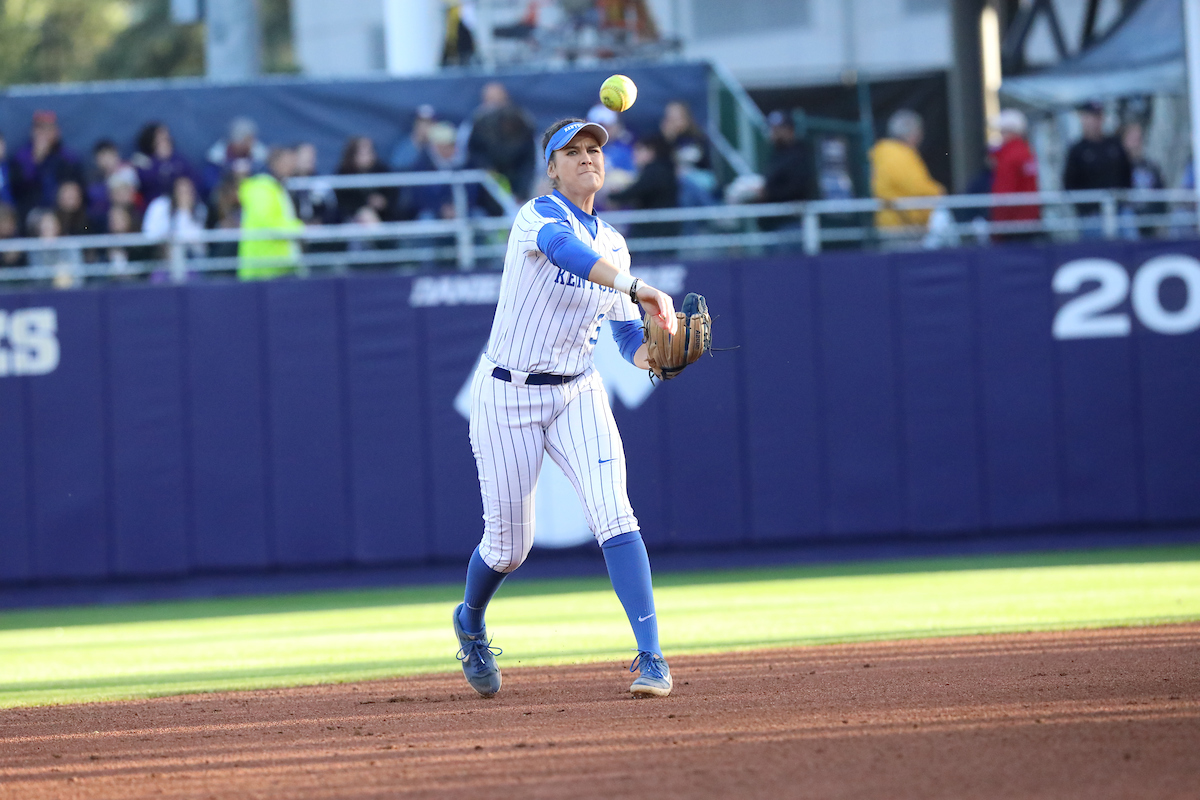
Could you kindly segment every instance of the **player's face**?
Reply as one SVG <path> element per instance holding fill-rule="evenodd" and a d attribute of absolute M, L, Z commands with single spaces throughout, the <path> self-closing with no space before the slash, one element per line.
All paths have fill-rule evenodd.
<path fill-rule="evenodd" d="M 600 144 L 590 132 L 585 131 L 577 135 L 564 147 L 554 152 L 554 157 L 548 167 L 548 175 L 553 179 L 557 178 L 560 191 L 568 197 L 585 196 L 592 195 L 603 186 L 605 174 L 604 157 Z"/>

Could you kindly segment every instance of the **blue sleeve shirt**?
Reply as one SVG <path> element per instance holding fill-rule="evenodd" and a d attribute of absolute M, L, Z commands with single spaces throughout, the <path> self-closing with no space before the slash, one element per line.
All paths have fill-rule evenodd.
<path fill-rule="evenodd" d="M 545 221 L 537 232 L 536 240 L 538 249 L 554 265 L 586 281 L 592 268 L 601 256 L 578 237 L 574 231 L 566 209 L 548 197 L 540 197 L 533 201 L 535 211 Z M 623 358 L 633 365 L 636 351 L 643 341 L 642 324 L 639 320 L 625 320 L 609 319 L 611 332 Z M 598 232 L 600 222 L 596 217 L 578 209 L 559 193 L 555 192 L 594 237 Z"/>
<path fill-rule="evenodd" d="M 617 344 L 622 357 L 630 363 L 634 365 L 634 355 L 643 341 L 642 322 L 635 320 L 610 320 L 610 328 L 614 339 Z"/>
<path fill-rule="evenodd" d="M 537 235 L 538 249 L 548 258 L 551 263 L 586 281 L 592 267 L 601 257 L 598 253 L 578 238 L 574 232 L 563 208 L 548 198 L 537 198 L 534 203 L 536 211 L 544 217 L 555 221 L 542 226 Z M 590 222 L 595 225 L 595 218 L 592 217 L 584 223 Z"/>

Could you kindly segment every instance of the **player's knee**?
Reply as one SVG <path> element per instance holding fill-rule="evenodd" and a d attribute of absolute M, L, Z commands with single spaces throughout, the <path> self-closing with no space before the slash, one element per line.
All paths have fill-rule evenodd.
<path fill-rule="evenodd" d="M 638 520 L 631 512 L 626 512 L 610 515 L 600 519 L 593 531 L 597 543 L 603 545 L 607 540 L 625 533 L 639 531 L 640 527 Z"/>
<path fill-rule="evenodd" d="M 507 546 L 503 547 L 494 547 L 484 555 L 484 561 L 493 570 L 500 573 L 509 573 L 515 571 L 524 561 L 528 556 L 529 548 L 515 548 Z"/>
<path fill-rule="evenodd" d="M 505 557 L 500 558 L 495 565 L 489 565 L 494 570 L 501 573 L 509 573 L 515 571 L 525 560 L 527 554 L 521 553 L 515 553 Z"/>

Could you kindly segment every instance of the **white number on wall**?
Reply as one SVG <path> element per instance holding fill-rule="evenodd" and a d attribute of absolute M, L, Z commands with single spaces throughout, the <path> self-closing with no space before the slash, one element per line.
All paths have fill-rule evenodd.
<path fill-rule="evenodd" d="M 1180 335 L 1200 329 L 1200 261 L 1190 256 L 1171 254 L 1152 257 L 1138 269 L 1131 283 L 1127 272 L 1122 266 L 1108 259 L 1090 258 L 1075 260 L 1061 266 L 1053 275 L 1052 286 L 1057 294 L 1073 294 L 1088 284 L 1096 284 L 1066 302 L 1058 311 L 1053 322 L 1053 334 L 1056 339 L 1102 338 L 1128 336 L 1131 332 L 1131 319 L 1128 313 L 1115 310 L 1128 296 L 1137 319 L 1150 330 L 1163 334 Z M 1182 309 L 1169 310 L 1162 305 L 1160 291 L 1164 281 L 1173 278 L 1183 282 L 1186 296 Z"/>
<path fill-rule="evenodd" d="M 18 309 L 10 312 L 0 311 L 0 377 L 28 375 L 43 375 L 54 371 L 60 363 L 60 346 L 57 337 L 57 319 L 56 310 L 52 308 Z"/>
<path fill-rule="evenodd" d="M 1070 300 L 1060 308 L 1054 320 L 1053 333 L 1056 339 L 1116 337 L 1129 335 L 1131 327 L 1129 316 L 1124 313 L 1106 313 L 1124 300 L 1130 284 L 1128 275 L 1122 266 L 1108 259 L 1086 258 L 1067 263 L 1056 271 L 1052 282 L 1055 293 L 1066 294 L 1077 292 L 1085 283 L 1096 282 L 1098 286 Z"/>
<path fill-rule="evenodd" d="M 1138 318 L 1146 327 L 1158 333 L 1179 335 L 1200 329 L 1200 262 L 1190 257 L 1172 254 L 1154 257 L 1145 263 L 1135 275 L 1131 297 L 1132 307 Z M 1179 278 L 1186 286 L 1186 299 L 1183 307 L 1177 311 L 1169 311 L 1162 306 L 1160 299 L 1160 286 L 1166 278 Z"/>

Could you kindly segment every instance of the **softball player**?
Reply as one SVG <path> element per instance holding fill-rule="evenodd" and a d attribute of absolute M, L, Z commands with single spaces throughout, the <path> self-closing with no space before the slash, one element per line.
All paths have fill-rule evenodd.
<path fill-rule="evenodd" d="M 659 644 L 649 561 L 626 491 L 626 467 L 623 446 L 602 381 L 593 366 L 593 351 L 605 319 L 624 357 L 639 368 L 648 368 L 636 300 L 659 325 L 673 333 L 677 324 L 671 297 L 629 275 L 630 258 L 624 237 L 593 214 L 593 200 L 604 181 L 605 128 L 576 118 L 554 123 L 541 138 L 553 193 L 530 200 L 519 210 L 510 233 L 498 305 L 489 340 L 472 382 L 470 439 L 477 464 L 484 509 L 484 534 L 468 565 L 464 602 L 455 609 L 453 620 L 465 677 L 478 693 L 489 698 L 501 688 L 501 677 L 485 627 L 484 610 L 505 577 L 524 561 L 534 540 L 534 494 L 544 454 L 548 453 L 572 482 L 583 504 L 589 526 L 601 546 L 612 584 L 633 628 L 639 652 L 629 670 L 639 672 L 629 690 L 636 695 L 668 696 L 673 684 Z"/>

